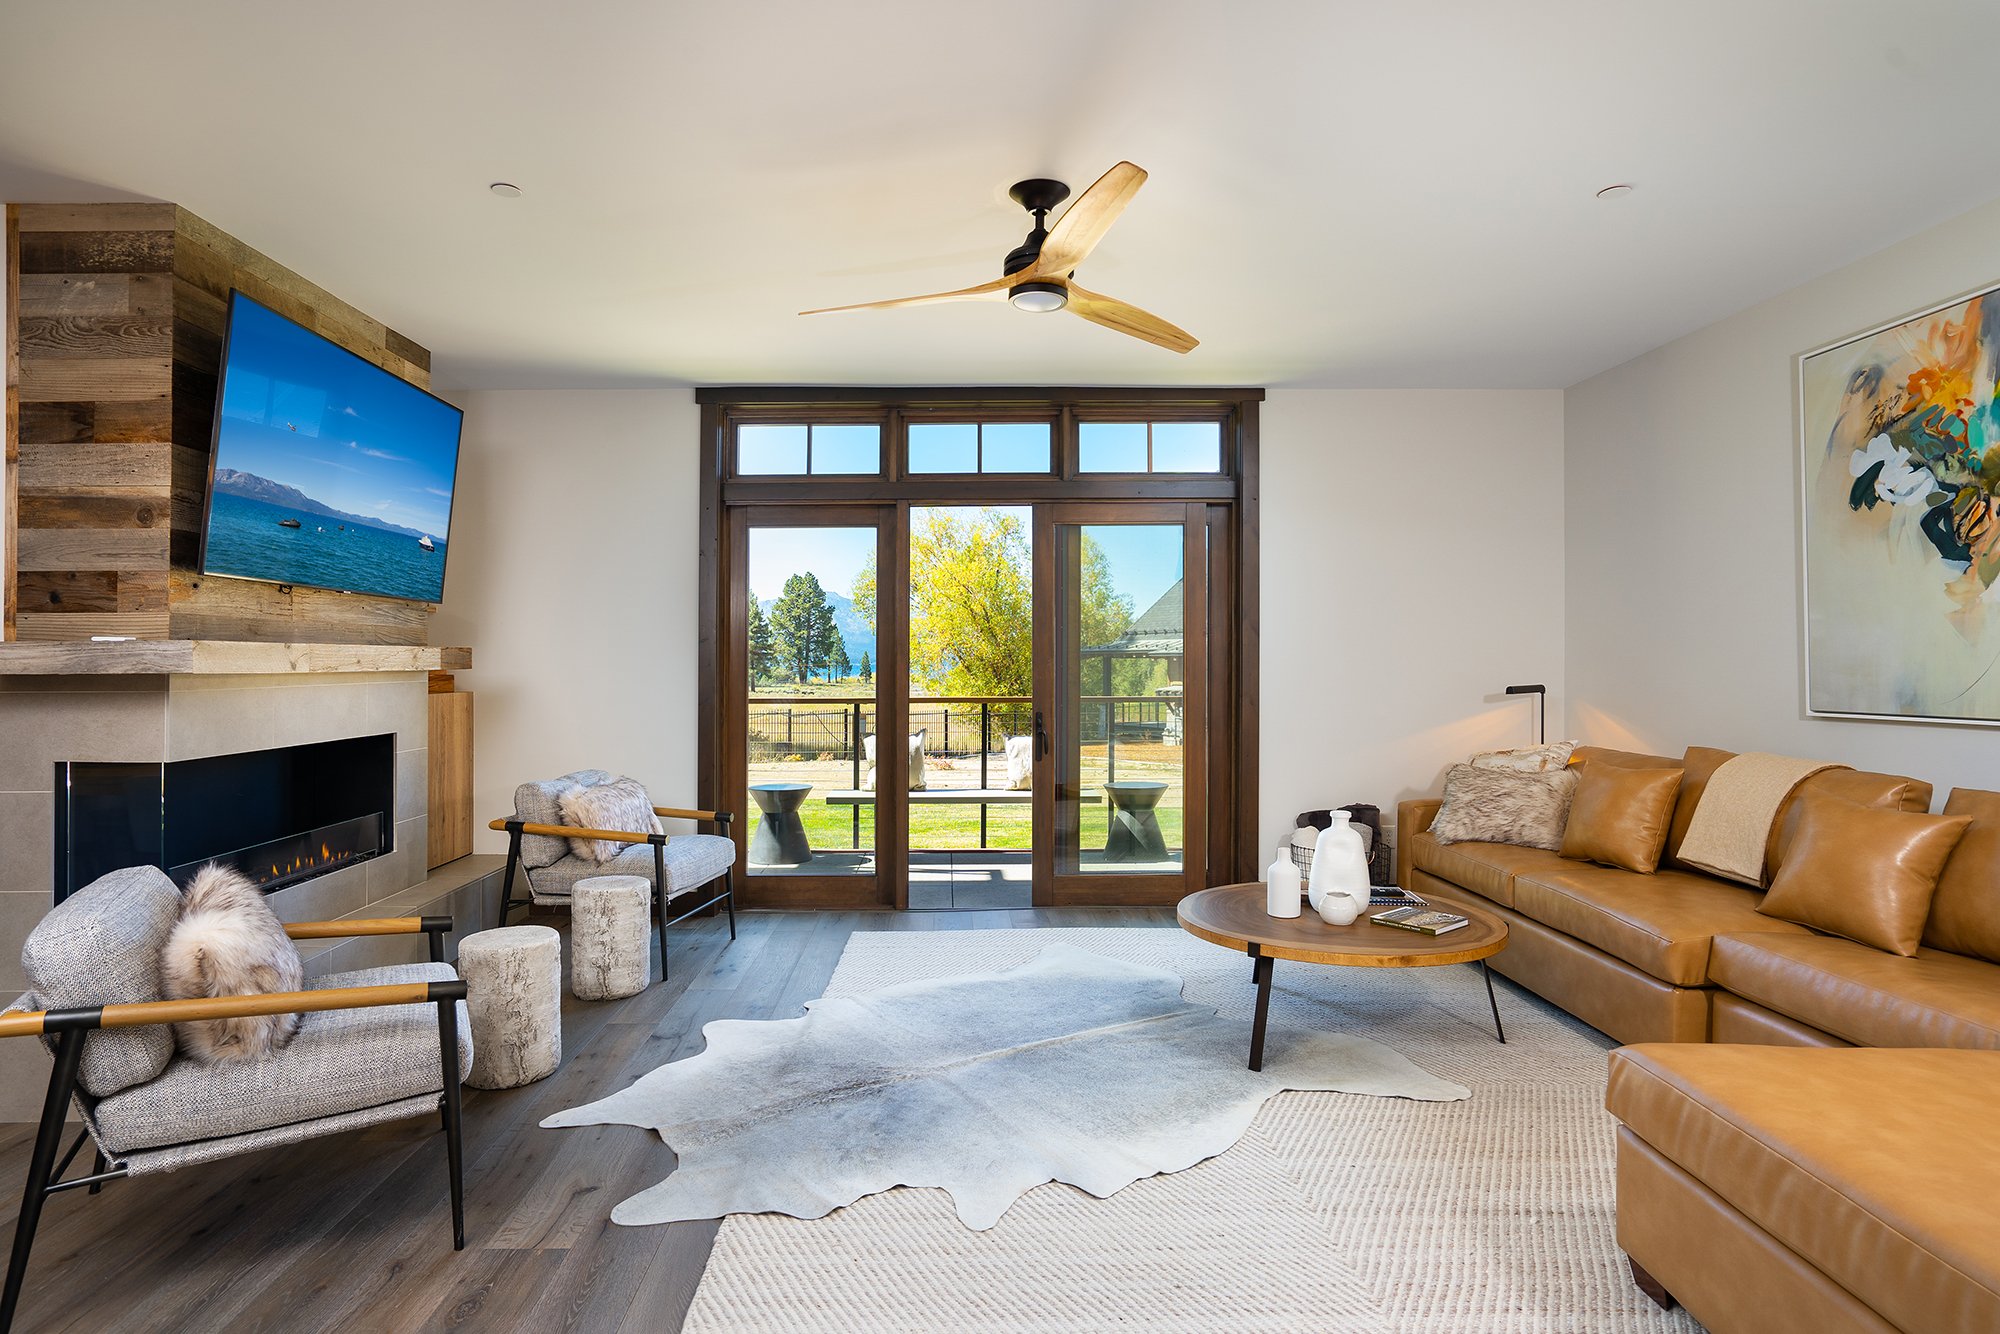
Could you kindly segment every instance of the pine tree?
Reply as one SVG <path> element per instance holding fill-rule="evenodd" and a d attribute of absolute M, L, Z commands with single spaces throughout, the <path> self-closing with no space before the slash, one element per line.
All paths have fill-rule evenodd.
<path fill-rule="evenodd" d="M 770 626 L 780 660 L 791 672 L 790 680 L 805 683 L 826 663 L 834 633 L 832 612 L 822 587 L 810 572 L 789 576 L 778 599 L 769 612 Z"/>
<path fill-rule="evenodd" d="M 872 683 L 873 671 L 869 654 L 865 649 L 861 655 L 858 670 L 859 677 L 865 683 Z"/>
<path fill-rule="evenodd" d="M 831 680 L 844 680 L 852 674 L 853 668 L 847 653 L 844 638 L 836 628 L 833 635 L 828 658 L 829 676 Z"/>
<path fill-rule="evenodd" d="M 748 652 L 750 683 L 753 688 L 762 679 L 768 679 L 776 666 L 776 654 L 769 622 L 753 591 L 749 598 L 748 623 Z"/>

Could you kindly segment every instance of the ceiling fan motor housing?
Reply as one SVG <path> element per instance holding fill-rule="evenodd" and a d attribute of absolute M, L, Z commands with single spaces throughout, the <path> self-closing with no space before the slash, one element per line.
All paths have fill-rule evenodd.
<path fill-rule="evenodd" d="M 1064 182 L 1043 178 L 1033 178 L 1017 182 L 1008 193 L 1018 203 L 1035 215 L 1034 227 L 1022 245 L 1009 252 L 1003 264 L 1003 274 L 1010 275 L 1025 269 L 1037 259 L 1048 234 L 1045 225 L 1046 214 L 1070 196 L 1070 189 Z"/>

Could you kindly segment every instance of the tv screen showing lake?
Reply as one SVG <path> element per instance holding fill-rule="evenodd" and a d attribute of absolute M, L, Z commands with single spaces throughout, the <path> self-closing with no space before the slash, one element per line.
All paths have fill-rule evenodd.
<path fill-rule="evenodd" d="M 214 465 L 202 554 L 203 573 L 431 602 L 441 600 L 462 413 L 457 409 L 240 294 L 233 292 L 214 446 Z"/>
<path fill-rule="evenodd" d="M 217 490 L 211 502 L 206 571 L 299 585 L 371 593 L 419 601 L 437 601 L 441 596 L 446 543 L 432 538 L 432 549 L 424 549 L 419 535 L 346 522 Z"/>

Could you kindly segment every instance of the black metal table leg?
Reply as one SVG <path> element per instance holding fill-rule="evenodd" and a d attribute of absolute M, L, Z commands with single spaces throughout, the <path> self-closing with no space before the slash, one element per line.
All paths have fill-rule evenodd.
<path fill-rule="evenodd" d="M 1256 982 L 1257 990 L 1248 1067 L 1251 1071 L 1261 1071 L 1274 969 L 1275 959 L 1260 954 L 1256 945 L 1252 944 L 1249 948 L 1253 959 L 1253 976 Z"/>
<path fill-rule="evenodd" d="M 1504 1045 L 1506 1041 L 1497 1007 L 1497 1003 L 1489 969 L 1485 961 L 1480 959 L 1479 963 L 1485 983 L 1498 1040 Z"/>

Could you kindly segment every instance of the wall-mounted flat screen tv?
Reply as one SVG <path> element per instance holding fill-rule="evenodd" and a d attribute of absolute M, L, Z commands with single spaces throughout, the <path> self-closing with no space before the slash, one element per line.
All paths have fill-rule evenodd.
<path fill-rule="evenodd" d="M 203 573 L 428 602 L 442 596 L 463 412 L 238 292 L 231 293 L 218 396 L 200 564 Z"/>

